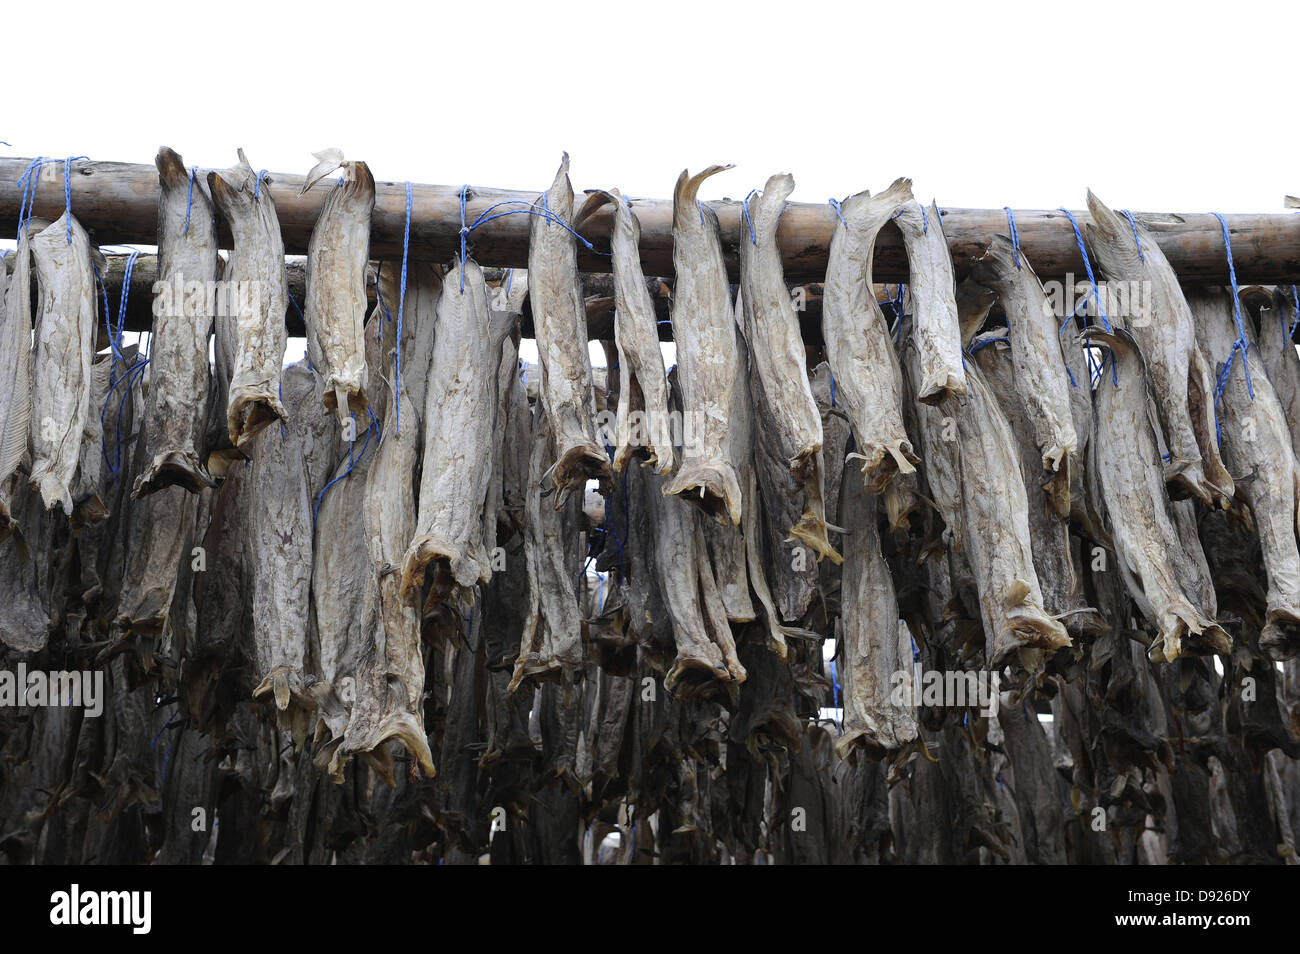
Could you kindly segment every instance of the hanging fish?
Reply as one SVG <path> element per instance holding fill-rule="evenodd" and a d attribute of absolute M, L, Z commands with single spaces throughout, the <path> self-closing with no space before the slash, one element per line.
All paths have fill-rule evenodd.
<path fill-rule="evenodd" d="M 610 463 L 595 437 L 595 406 L 584 302 L 577 265 L 576 239 L 571 227 L 573 216 L 573 191 L 568 175 L 569 160 L 566 152 L 550 189 L 532 205 L 529 246 L 529 297 L 540 363 L 542 407 L 551 420 L 556 449 L 553 482 L 564 493 L 583 488 L 587 479 L 610 480 Z"/>
<path fill-rule="evenodd" d="M 864 191 L 842 201 L 830 244 L 823 298 L 822 322 L 827 357 L 836 384 L 838 404 L 844 409 L 853 431 L 856 458 L 863 460 L 862 473 L 868 492 L 877 493 L 885 489 L 896 474 L 914 472 L 918 460 L 906 433 L 901 418 L 901 374 L 889 328 L 875 296 L 871 270 L 876 237 L 881 229 L 912 196 L 910 179 L 898 179 L 884 192 L 874 198 Z"/>
<path fill-rule="evenodd" d="M 681 495 L 698 504 L 719 523 L 738 525 L 742 517 L 741 490 L 730 445 L 731 411 L 736 401 L 736 390 L 743 386 L 736 336 L 736 324 L 715 212 L 697 201 L 698 190 L 705 179 L 733 167 L 714 165 L 691 177 L 684 169 L 676 184 L 673 203 L 673 258 L 675 281 L 670 317 L 677 346 L 677 372 L 682 394 L 683 432 L 693 434 L 683 445 L 680 467 L 663 491 L 670 495 Z M 695 421 L 695 427 L 687 429 L 686 420 Z"/>
<path fill-rule="evenodd" d="M 146 467 L 136 481 L 133 494 L 137 498 L 175 484 L 193 493 L 215 484 L 203 460 L 202 447 L 204 422 L 209 390 L 208 344 L 213 320 L 208 307 L 208 292 L 217 278 L 218 250 L 214 210 L 206 179 L 188 173 L 179 154 L 162 146 L 156 158 L 160 184 L 158 227 L 158 264 L 145 417 L 145 428 L 149 441 Z"/>
<path fill-rule="evenodd" d="M 659 474 L 670 473 L 674 465 L 674 452 L 668 412 L 668 387 L 657 329 L 656 313 L 640 261 L 639 247 L 640 225 L 635 213 L 617 189 L 593 193 L 576 218 L 575 229 L 602 204 L 609 203 L 614 206 L 611 248 L 614 283 L 614 328 L 619 376 L 613 471 L 620 474 L 633 457 L 644 458 Z"/>
<path fill-rule="evenodd" d="M 838 563 L 840 557 L 828 540 L 825 514 L 821 419 L 809 382 L 805 352 L 798 317 L 784 278 L 776 238 L 777 228 L 788 197 L 794 187 L 794 177 L 787 174 L 770 177 L 761 193 L 753 199 L 747 218 L 753 231 L 752 239 L 742 231 L 740 247 L 740 275 L 743 328 L 749 351 L 749 382 L 758 427 L 772 430 L 774 440 L 805 500 L 804 512 L 788 530 L 791 537 L 809 545 L 819 560 L 825 556 Z"/>
<path fill-rule="evenodd" d="M 444 279 L 437 309 L 437 332 L 428 369 L 423 422 L 424 431 L 418 518 L 402 564 L 402 593 L 423 585 L 429 564 L 436 565 L 427 606 L 431 607 L 457 593 L 472 603 L 474 586 L 487 582 L 492 574 L 485 539 L 484 517 L 492 471 L 497 369 L 504 336 L 514 324 L 513 314 L 494 324 L 489 312 L 487 291 L 482 271 L 472 259 L 463 265 L 455 263 Z"/>
<path fill-rule="evenodd" d="M 895 221 L 903 237 L 909 264 L 908 292 L 912 300 L 914 317 L 914 337 L 920 356 L 922 374 L 916 399 L 926 404 L 940 404 L 947 396 L 965 393 L 965 378 L 961 353 L 961 338 L 952 261 L 938 207 L 932 202 L 928 212 L 915 200 L 905 203 Z"/>
<path fill-rule="evenodd" d="M 1063 352 L 1056 317 L 1042 285 L 1027 259 L 1016 251 L 1008 237 L 996 235 L 972 268 L 972 275 L 996 292 L 1007 316 L 1009 342 L 1014 372 L 1011 382 L 1031 421 L 1052 506 L 1063 519 L 1070 514 L 1070 470 L 1078 456 L 1079 442 L 1074 429 L 1071 405 L 1071 380 Z M 1087 382 L 1076 382 L 1074 387 L 1088 387 Z"/>
<path fill-rule="evenodd" d="M 1089 191 L 1086 200 L 1093 221 L 1084 227 L 1088 247 L 1106 279 L 1126 283 L 1138 293 L 1130 295 L 1130 314 L 1114 316 L 1112 323 L 1129 331 L 1142 353 L 1162 435 L 1171 456 L 1165 468 L 1166 479 L 1180 495 L 1193 494 L 1212 506 L 1229 507 L 1233 494 L 1233 482 L 1223 465 L 1215 437 L 1213 412 L 1214 374 L 1196 339 L 1191 314 L 1175 273 L 1156 242 L 1140 222 L 1131 225 L 1125 217 L 1114 212 Z"/>
<path fill-rule="evenodd" d="M 287 300 L 283 241 L 268 178 L 255 175 L 241 148 L 237 165 L 226 171 L 210 171 L 208 180 L 213 200 L 231 229 L 234 247 L 223 278 L 227 306 L 237 308 L 236 345 L 226 411 L 228 435 L 235 448 L 244 451 L 250 439 L 273 422 L 286 418 L 280 395 L 281 372 L 286 344 L 285 315 Z"/>
<path fill-rule="evenodd" d="M 15 524 L 10 504 L 18 490 L 13 480 L 27 455 L 32 403 L 31 339 L 32 335 L 31 287 L 32 277 L 31 246 L 31 225 L 27 223 L 20 234 L 17 248 L 0 260 L 0 399 L 0 494 L 0 544 L 13 531 Z"/>
<path fill-rule="evenodd" d="M 29 482 L 40 492 L 46 509 L 61 505 L 65 514 L 71 516 L 74 503 L 71 492 L 91 411 L 91 367 L 94 360 L 96 311 L 95 284 L 89 240 L 82 226 L 67 212 L 31 240 L 40 297 L 30 432 L 34 454 Z"/>
<path fill-rule="evenodd" d="M 341 182 L 327 194 L 311 236 L 307 262 L 307 283 L 304 314 L 310 359 L 316 371 L 324 377 L 325 406 L 336 411 L 342 426 L 351 412 L 359 416 L 365 413 L 367 378 L 363 328 L 368 304 L 366 287 L 371 219 L 375 203 L 375 182 L 366 162 L 344 161 L 341 150 L 329 149 L 313 154 L 318 161 L 308 174 L 299 195 L 303 194 L 324 177 L 342 168 Z"/>
<path fill-rule="evenodd" d="M 1184 588 L 1184 580 L 1192 575 L 1179 570 L 1186 557 L 1185 545 L 1175 527 L 1161 472 L 1159 447 L 1150 417 L 1143 355 L 1132 335 L 1117 327 L 1111 335 L 1095 327 L 1084 332 L 1086 342 L 1108 347 L 1117 374 L 1103 373 L 1098 385 L 1094 421 L 1095 469 L 1109 515 L 1110 529 L 1125 584 L 1142 613 L 1157 632 L 1148 652 L 1152 661 L 1170 662 L 1185 654 L 1230 652 L 1232 641 L 1222 627 L 1195 605 Z"/>

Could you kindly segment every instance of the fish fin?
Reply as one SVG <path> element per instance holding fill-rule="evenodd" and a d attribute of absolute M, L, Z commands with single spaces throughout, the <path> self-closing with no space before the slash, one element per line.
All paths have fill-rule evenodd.
<path fill-rule="evenodd" d="M 787 201 L 795 186 L 795 180 L 790 173 L 780 173 L 770 177 L 765 184 L 763 190 L 751 205 L 750 218 L 757 241 L 760 245 L 774 236 Z"/>
<path fill-rule="evenodd" d="M 183 163 L 181 155 L 166 146 L 160 146 L 155 162 L 161 180 L 168 186 L 174 187 L 188 182 L 189 175 Z"/>
<path fill-rule="evenodd" d="M 298 194 L 300 196 L 304 194 L 317 182 L 340 167 L 344 161 L 344 155 L 341 150 L 332 147 L 312 154 L 318 161 L 309 172 Z"/>

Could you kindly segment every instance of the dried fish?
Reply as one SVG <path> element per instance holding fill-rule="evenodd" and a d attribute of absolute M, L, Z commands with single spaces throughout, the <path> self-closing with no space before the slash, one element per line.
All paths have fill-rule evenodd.
<path fill-rule="evenodd" d="M 776 237 L 778 223 L 794 184 L 793 176 L 787 174 L 771 176 L 746 215 L 753 233 L 752 241 L 741 240 L 740 263 L 742 325 L 749 351 L 750 385 L 755 415 L 761 429 L 768 429 L 796 484 L 805 492 L 806 504 L 802 516 L 787 530 L 791 537 L 808 545 L 818 555 L 839 562 L 839 556 L 827 538 L 821 451 L 823 439 L 821 420 L 808 378 L 804 345 L 794 304 L 785 284 Z"/>
<path fill-rule="evenodd" d="M 367 379 L 364 334 L 367 303 L 366 288 L 371 217 L 375 203 L 375 182 L 366 162 L 345 161 L 339 149 L 328 149 L 314 155 L 319 161 L 309 173 L 299 194 L 303 194 L 323 177 L 341 168 L 341 180 L 326 196 L 309 243 L 304 316 L 311 362 L 324 379 L 325 407 L 336 410 L 342 427 L 350 412 L 360 415 L 365 412 Z"/>
<path fill-rule="evenodd" d="M 0 544 L 14 530 L 15 523 L 11 513 L 11 503 L 16 490 L 16 475 L 27 454 L 32 406 L 32 381 L 31 244 L 30 225 L 25 225 L 20 235 L 17 249 L 0 260 L 0 332 L 0 412 L 3 416 L 3 425 L 0 429 Z"/>
<path fill-rule="evenodd" d="M 1046 476 L 1049 499 L 1058 516 L 1068 517 L 1070 510 L 1070 469 L 1080 450 L 1071 415 L 1071 388 L 1088 387 L 1088 381 L 1071 380 L 1058 333 L 1057 320 L 1042 284 L 1026 259 L 1017 253 L 1009 238 L 997 234 L 972 269 L 972 274 L 997 293 L 1007 316 L 1009 341 L 1014 369 L 1013 388 L 1028 415 Z"/>
<path fill-rule="evenodd" d="M 1116 374 L 1103 373 L 1097 392 L 1094 422 L 1095 466 L 1107 509 L 1120 570 L 1128 591 L 1158 635 L 1148 651 L 1152 661 L 1170 662 L 1187 653 L 1225 653 L 1231 650 L 1231 639 L 1218 623 L 1203 615 L 1184 589 L 1177 562 L 1185 547 L 1175 527 L 1160 468 L 1160 452 L 1150 418 L 1144 358 L 1134 338 L 1121 328 L 1109 334 L 1094 328 L 1084 332 L 1086 342 L 1108 347 Z"/>
<path fill-rule="evenodd" d="M 912 674 L 911 640 L 899 622 L 899 611 L 890 569 L 881 554 L 878 528 L 879 498 L 869 495 L 859 480 L 842 481 L 839 511 L 849 531 L 844 538 L 844 557 L 840 598 L 841 614 L 836 636 L 843 692 L 844 730 L 835 745 L 841 757 L 860 744 L 878 755 L 899 749 L 917 738 L 917 724 L 910 692 L 900 704 L 894 701 L 900 685 L 910 686 Z"/>
<path fill-rule="evenodd" d="M 497 400 L 496 377 L 503 339 L 513 322 L 512 315 L 492 326 L 482 269 L 471 260 L 453 265 L 443 283 L 437 309 L 437 332 L 427 373 L 418 521 L 402 564 L 401 587 L 403 593 L 423 584 L 429 564 L 436 564 L 428 603 L 429 607 L 458 593 L 472 603 L 472 587 L 488 582 L 492 573 L 485 543 L 484 516 L 492 474 L 493 436 Z"/>
<path fill-rule="evenodd" d="M 1212 506 L 1229 507 L 1234 483 L 1224 467 L 1215 439 L 1213 408 L 1214 378 L 1210 367 L 1195 337 L 1191 313 L 1174 271 L 1150 233 L 1138 222 L 1131 223 L 1104 205 L 1090 190 L 1086 199 L 1093 222 L 1085 226 L 1088 247 L 1108 280 L 1130 283 L 1130 314 L 1114 316 L 1120 327 L 1127 329 L 1140 347 L 1162 435 L 1171 455 L 1165 467 L 1165 476 L 1177 495 L 1193 494 Z"/>
<path fill-rule="evenodd" d="M 158 227 L 158 266 L 144 427 L 149 440 L 147 465 L 136 481 L 133 496 L 140 497 L 174 484 L 194 493 L 214 483 L 202 458 L 202 437 L 209 390 L 208 344 L 213 319 L 206 302 L 218 270 L 218 245 L 214 210 L 206 181 L 187 173 L 180 155 L 163 146 L 156 157 L 160 183 Z"/>
<path fill-rule="evenodd" d="M 1229 365 L 1222 375 L 1216 412 L 1225 463 L 1238 473 L 1253 475 L 1236 483 L 1237 493 L 1250 508 L 1259 538 L 1268 579 L 1267 610 L 1259 645 L 1276 660 L 1300 653 L 1300 522 L 1300 469 L 1290 442 L 1290 430 L 1282 404 L 1261 359 L 1249 328 L 1246 332 L 1249 348 L 1238 349 L 1231 292 L 1224 288 L 1186 288 L 1186 294 L 1201 344 L 1209 355 L 1222 357 Z"/>
<path fill-rule="evenodd" d="M 1021 648 L 1052 650 L 1071 645 L 1065 628 L 1047 614 L 1032 556 L 1027 497 L 1019 472 L 1019 462 L 1013 433 L 979 370 L 968 366 L 966 375 L 967 391 L 965 399 L 955 401 L 959 455 L 963 545 L 976 581 L 986 640 L 985 656 L 988 667 L 996 669 Z"/>
<path fill-rule="evenodd" d="M 962 345 L 953 266 L 938 207 L 932 202 L 928 212 L 910 197 L 894 220 L 903 236 L 909 264 L 909 293 L 913 303 L 914 337 L 920 356 L 921 378 L 918 384 L 917 400 L 925 404 L 938 404 L 951 395 L 964 394 L 966 389 L 961 350 Z"/>
<path fill-rule="evenodd" d="M 71 490 L 90 416 L 91 368 L 94 358 L 96 309 L 94 277 L 88 236 L 77 220 L 67 212 L 31 240 L 40 298 L 38 323 L 35 334 L 34 381 L 30 430 L 33 455 L 30 482 L 41 494 L 46 509 L 61 505 L 65 514 L 72 515 L 73 503 Z"/>
<path fill-rule="evenodd" d="M 629 202 L 615 189 L 593 193 L 577 217 L 575 227 L 605 202 L 614 206 L 611 248 L 614 283 L 614 324 L 619 374 L 613 471 L 620 474 L 634 456 L 642 458 L 661 474 L 672 472 L 674 464 L 674 451 L 668 411 L 668 386 L 658 334 L 654 304 L 647 286 L 639 255 L 640 224 Z"/>
<path fill-rule="evenodd" d="M 529 296 L 540 360 L 542 405 L 550 420 L 556 447 L 553 481 L 562 491 L 580 490 L 588 479 L 610 480 L 610 461 L 595 439 L 595 403 L 590 356 L 587 347 L 586 316 L 577 265 L 576 237 L 569 226 L 573 217 L 573 191 L 568 175 L 569 158 L 566 152 L 550 189 L 533 204 L 529 245 Z"/>
<path fill-rule="evenodd" d="M 856 447 L 854 455 L 863 461 L 862 473 L 868 492 L 880 493 L 898 473 L 912 473 L 919 462 L 905 433 L 901 415 L 901 374 L 889 329 L 875 296 L 871 273 L 876 234 L 911 197 L 911 180 L 899 179 L 874 199 L 865 191 L 845 199 L 839 206 L 839 217 L 831 238 L 823 300 L 823 328 L 827 357 L 836 383 L 837 399 L 849 419 Z"/>
<path fill-rule="evenodd" d="M 714 165 L 693 176 L 683 169 L 674 191 L 673 234 L 674 293 L 670 316 L 677 345 L 677 372 L 682 394 L 683 415 L 699 422 L 692 439 L 683 444 L 681 465 L 664 490 L 668 495 L 681 495 L 699 505 L 720 524 L 740 525 L 742 514 L 741 488 L 730 443 L 732 410 L 736 401 L 736 389 L 742 387 L 741 366 L 736 343 L 736 323 L 715 213 L 696 199 L 703 180 L 732 167 Z"/>
<path fill-rule="evenodd" d="M 243 451 L 253 437 L 275 421 L 286 418 L 281 399 L 281 373 L 286 342 L 284 317 L 287 303 L 283 240 L 267 177 L 254 173 L 240 149 L 238 164 L 225 172 L 211 171 L 208 178 L 212 199 L 231 229 L 234 247 L 223 277 L 227 306 L 237 306 L 236 343 L 226 411 L 228 435 L 235 448 Z"/>
<path fill-rule="evenodd" d="M 572 575 L 566 566 L 566 512 L 570 519 L 582 500 L 573 494 L 567 504 L 567 511 L 543 503 L 543 496 L 559 492 L 558 484 L 544 490 L 547 473 L 552 473 L 555 446 L 549 419 L 540 407 L 534 411 L 526 510 L 525 557 L 529 573 L 529 606 L 512 678 L 507 691 L 514 692 L 527 680 L 541 681 L 549 679 L 571 677 L 583 664 L 582 624 Z"/>
<path fill-rule="evenodd" d="M 1293 448 L 1300 448 L 1300 356 L 1292 339 L 1295 327 L 1300 321 L 1300 302 L 1289 294 L 1281 285 L 1273 290 L 1266 306 L 1260 309 L 1259 320 L 1258 351 L 1285 413 Z M 5 472 L 0 467 L 0 476 Z"/>

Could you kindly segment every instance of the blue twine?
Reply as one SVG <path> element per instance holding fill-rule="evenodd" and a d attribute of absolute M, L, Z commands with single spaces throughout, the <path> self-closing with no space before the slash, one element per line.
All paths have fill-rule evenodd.
<path fill-rule="evenodd" d="M 346 471 L 331 479 L 322 489 L 318 497 L 313 514 L 313 527 L 316 524 L 321 503 L 326 492 L 336 483 L 348 477 L 353 471 L 356 465 L 364 456 L 370 442 L 372 430 L 379 437 L 379 427 L 378 422 L 372 410 L 367 406 L 367 412 L 369 419 L 365 440 L 360 451 L 353 457 L 353 445 L 355 441 L 349 441 L 349 465 Z M 351 417 L 355 425 L 355 412 L 350 412 Z"/>
<path fill-rule="evenodd" d="M 1136 222 L 1134 216 L 1129 209 L 1124 209 L 1120 212 L 1125 215 L 1129 222 L 1139 255 L 1139 260 L 1144 263 L 1145 259 L 1140 240 Z"/>
<path fill-rule="evenodd" d="M 198 166 L 196 165 L 191 167 L 189 177 L 185 218 L 184 234 L 188 235 L 190 225 L 192 202 L 192 198 L 195 178 Z"/>
<path fill-rule="evenodd" d="M 506 295 L 509 296 L 511 290 L 514 268 L 507 269 L 506 286 Z"/>
<path fill-rule="evenodd" d="M 928 234 L 928 217 L 925 206 L 921 205 L 920 207 L 922 212 L 923 220 L 923 234 Z"/>
<path fill-rule="evenodd" d="M 832 407 L 836 407 L 836 396 L 835 398 L 836 390 L 833 372 L 830 376 L 830 398 Z"/>
<path fill-rule="evenodd" d="M 1015 220 L 1013 210 L 1008 206 L 1004 206 L 1007 217 L 1013 253 L 1013 259 L 1018 271 L 1021 267 L 1020 262 L 1020 251 L 1018 235 L 1018 229 Z"/>
<path fill-rule="evenodd" d="M 1238 343 L 1243 355 L 1243 364 L 1249 394 L 1253 402 L 1254 398 L 1246 352 L 1248 345 L 1242 321 L 1239 293 L 1228 228 L 1224 218 L 1220 213 L 1212 212 L 1220 223 L 1224 240 L 1230 276 L 1231 288 L 1234 310 L 1234 318 L 1238 332 Z"/>
<path fill-rule="evenodd" d="M 1073 214 L 1065 208 L 1061 208 L 1057 211 L 1064 212 L 1071 223 L 1078 248 L 1081 254 L 1089 282 L 1091 296 L 1096 305 L 1105 329 L 1108 333 L 1112 331 L 1108 317 L 1097 293 L 1094 275 L 1078 224 Z"/>
<path fill-rule="evenodd" d="M 1221 447 L 1222 439 L 1218 409 L 1236 354 L 1240 350 L 1243 356 L 1243 366 L 1246 372 L 1247 381 L 1249 389 L 1249 371 L 1245 344 L 1240 340 L 1236 340 L 1233 345 L 1228 358 L 1221 369 L 1216 382 L 1214 394 L 1214 400 L 1216 431 L 1216 445 Z"/>
<path fill-rule="evenodd" d="M 1297 286 L 1293 284 L 1291 287 L 1293 303 L 1295 303 L 1296 317 L 1296 321 L 1292 324 L 1290 332 L 1287 337 L 1286 342 L 1290 343 L 1294 338 L 1296 327 L 1300 325 L 1300 294 L 1297 294 Z"/>
<path fill-rule="evenodd" d="M 996 336 L 985 338 L 972 344 L 966 351 L 973 357 L 975 353 L 992 344 L 1008 342 L 1007 336 Z"/>
<path fill-rule="evenodd" d="M 72 245 L 71 187 L 70 180 L 71 161 L 86 159 L 89 157 L 83 156 L 69 157 L 64 160 L 64 181 L 65 203 L 65 211 L 67 218 L 67 244 Z"/>
<path fill-rule="evenodd" d="M 829 660 L 830 666 L 833 689 L 833 707 L 838 710 L 840 707 L 839 701 L 840 695 L 840 687 L 838 682 L 836 665 L 834 659 Z M 837 734 L 842 735 L 842 719 L 836 718 Z"/>
<path fill-rule="evenodd" d="M 848 225 L 842 214 L 842 207 L 839 201 L 832 197 L 828 199 L 828 203 L 831 206 L 840 222 L 847 228 Z"/>
<path fill-rule="evenodd" d="M 705 221 L 704 213 L 704 209 L 703 205 L 701 201 L 697 199 L 696 202 L 700 217 L 700 225 L 703 226 Z"/>
<path fill-rule="evenodd" d="M 748 208 L 748 203 L 751 198 L 759 192 L 754 188 L 745 198 L 742 203 L 742 208 L 745 220 L 752 240 L 752 244 L 756 246 L 757 242 Z"/>
<path fill-rule="evenodd" d="M 31 214 L 30 206 L 34 205 L 34 200 L 39 169 L 45 164 L 54 160 L 49 160 L 42 157 L 37 157 L 28 163 L 18 181 L 21 192 L 20 209 L 18 221 L 18 234 L 20 238 L 26 222 Z"/>
<path fill-rule="evenodd" d="M 405 185 L 405 216 L 402 261 L 400 276 L 399 307 L 397 323 L 396 368 L 395 380 L 396 402 L 396 432 L 400 437 L 401 379 L 401 362 L 404 301 L 407 284 L 407 275 L 410 223 L 412 203 L 412 189 L 411 184 L 408 180 Z M 462 282 L 464 270 L 462 266 Z"/>
<path fill-rule="evenodd" d="M 262 169 L 257 174 L 255 184 L 254 198 L 259 197 L 260 185 L 267 171 L 266 169 Z"/>

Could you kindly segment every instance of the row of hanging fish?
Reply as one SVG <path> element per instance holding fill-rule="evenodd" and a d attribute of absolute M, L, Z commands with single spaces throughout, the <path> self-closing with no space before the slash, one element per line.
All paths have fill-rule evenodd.
<path fill-rule="evenodd" d="M 678 364 L 665 369 L 652 286 L 640 265 L 636 204 L 611 187 L 576 206 L 566 158 L 531 215 L 529 268 L 496 278 L 467 256 L 446 267 L 368 259 L 375 184 L 367 165 L 324 150 L 301 188 L 329 188 L 310 242 L 305 309 L 307 359 L 285 368 L 287 283 L 271 181 L 247 162 L 200 177 L 166 147 L 159 152 L 158 283 L 187 291 L 156 312 L 146 354 L 125 344 L 96 304 L 101 257 L 70 213 L 51 224 L 28 219 L 3 267 L 0 465 L 0 641 L 19 654 L 49 653 L 68 639 L 133 682 L 155 681 L 196 731 L 220 740 L 249 701 L 271 713 L 289 771 L 298 751 L 338 782 L 354 757 L 393 784 L 396 757 L 430 776 L 463 763 L 455 733 L 484 701 L 459 690 L 481 664 L 509 719 L 555 710 L 569 728 L 539 737 L 559 776 L 589 783 L 572 752 L 576 700 L 612 679 L 651 678 L 681 707 L 714 707 L 788 754 L 801 749 L 804 721 L 826 706 L 842 710 L 835 758 L 888 759 L 893 774 L 930 757 L 927 729 L 908 693 L 917 659 L 1007 675 L 1014 707 L 1055 696 L 1099 650 L 1124 653 L 1133 639 L 1164 665 L 1215 653 L 1276 661 L 1300 651 L 1300 497 L 1294 439 L 1300 407 L 1300 367 L 1287 327 L 1297 305 L 1283 289 L 1184 289 L 1147 231 L 1088 196 L 1087 248 L 1104 278 L 1150 285 L 1144 311 L 1063 321 L 1015 240 L 995 235 L 959 286 L 938 206 L 917 203 L 907 179 L 838 201 L 821 304 L 822 349 L 810 349 L 782 270 L 777 228 L 794 178 L 777 174 L 747 200 L 733 294 L 716 215 L 697 192 L 723 165 L 680 176 L 674 194 L 671 323 Z M 614 323 L 609 370 L 592 369 L 577 238 L 602 209 L 610 217 Z M 1221 513 L 1256 535 L 1268 586 L 1249 614 L 1225 614 L 1207 535 Z M 912 280 L 884 302 L 870 271 L 875 239 L 891 222 L 902 232 Z M 521 374 L 519 318 L 528 303 L 540 357 L 531 381 Z M 217 283 L 230 307 L 215 310 L 187 290 Z M 427 725 L 432 683 L 447 725 Z M 228 224 L 234 248 L 218 255 L 217 222 Z M 431 679 L 431 645 L 449 669 Z M 591 561 L 601 575 L 599 599 L 589 593 Z M 819 647 L 836 639 L 833 675 Z"/>

